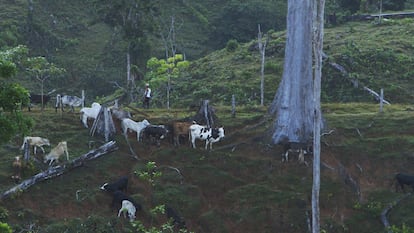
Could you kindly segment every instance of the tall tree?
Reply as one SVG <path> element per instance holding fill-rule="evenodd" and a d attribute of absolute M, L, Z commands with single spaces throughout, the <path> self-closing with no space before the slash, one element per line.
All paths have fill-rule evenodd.
<path fill-rule="evenodd" d="M 325 0 L 308 0 L 304 1 L 294 0 L 288 0 L 287 27 L 287 40 L 285 50 L 285 59 L 283 76 L 281 83 L 271 106 L 270 112 L 275 113 L 277 117 L 274 126 L 274 132 L 272 136 L 273 143 L 309 143 L 313 137 L 314 156 L 313 169 L 312 208 L 312 233 L 320 233 L 319 216 L 320 165 L 320 133 L 322 121 L 321 118 L 320 101 L 323 35 L 323 19 Z"/>
<path fill-rule="evenodd" d="M 313 128 L 313 105 L 312 60 L 312 1 L 288 0 L 287 28 L 287 38 L 285 52 L 284 69 L 281 82 L 270 108 L 270 113 L 276 113 L 276 120 L 274 126 L 274 132 L 272 136 L 273 144 L 292 142 L 305 143 L 309 142 L 312 136 Z"/>
<path fill-rule="evenodd" d="M 21 110 L 22 105 L 29 103 L 28 92 L 25 88 L 18 84 L 10 81 L 10 78 L 16 74 L 18 65 L 23 58 L 27 55 L 27 48 L 23 46 L 18 46 L 18 47 L 4 51 L 0 51 L 0 144 L 5 143 L 18 133 L 27 133 L 33 126 L 33 121 L 29 118 L 24 116 L 20 110 Z"/>
<path fill-rule="evenodd" d="M 260 89 L 261 96 L 260 105 L 263 106 L 264 104 L 264 72 L 265 60 L 265 56 L 266 46 L 269 40 L 269 36 L 267 36 L 265 41 L 262 40 L 263 34 L 261 31 L 260 24 L 258 24 L 258 44 L 259 50 L 261 57 L 261 67 L 260 72 L 261 76 Z"/>
<path fill-rule="evenodd" d="M 314 30 L 313 37 L 314 70 L 314 77 L 313 81 L 314 89 L 313 88 L 314 101 L 313 144 L 313 154 L 314 158 L 313 163 L 313 177 L 312 200 L 312 233 L 320 233 L 319 191 L 320 189 L 320 142 L 321 122 L 322 122 L 320 101 L 321 91 L 322 62 L 323 41 L 324 21 L 325 0 L 313 0 L 313 25 Z"/>
<path fill-rule="evenodd" d="M 44 108 L 44 83 L 49 77 L 53 76 L 57 76 L 62 74 L 66 72 L 67 71 L 63 68 L 57 67 L 54 63 L 50 63 L 45 57 L 32 57 L 34 58 L 29 58 L 28 61 L 29 66 L 27 69 L 28 72 L 35 77 L 35 79 L 39 81 L 41 86 L 41 105 L 42 111 Z"/>

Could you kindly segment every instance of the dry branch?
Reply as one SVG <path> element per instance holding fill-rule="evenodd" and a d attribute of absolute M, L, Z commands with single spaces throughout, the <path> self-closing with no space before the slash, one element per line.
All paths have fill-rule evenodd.
<path fill-rule="evenodd" d="M 382 212 L 381 215 L 381 220 L 385 228 L 389 228 L 390 226 L 390 224 L 387 218 L 387 214 L 390 212 L 393 207 L 397 205 L 404 199 L 411 195 L 411 193 L 409 193 L 400 198 L 395 201 L 387 206 Z M 388 232 L 393 232 L 389 230 L 388 230 Z"/>
<path fill-rule="evenodd" d="M 82 166 L 84 162 L 90 160 L 95 159 L 103 155 L 114 151 L 119 148 L 115 145 L 115 141 L 111 141 L 94 150 L 92 150 L 85 154 L 75 159 L 68 163 L 61 165 L 50 167 L 45 171 L 39 173 L 30 178 L 23 181 L 19 184 L 1 194 L 0 199 L 3 199 L 19 191 L 22 191 L 27 189 L 33 185 L 39 182 L 59 176 L 66 172 L 67 172 L 77 167 Z"/>

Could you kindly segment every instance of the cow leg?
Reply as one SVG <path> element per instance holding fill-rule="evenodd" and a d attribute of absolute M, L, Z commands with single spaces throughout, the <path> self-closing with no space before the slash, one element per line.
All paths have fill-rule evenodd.
<path fill-rule="evenodd" d="M 282 162 L 288 162 L 288 159 L 289 151 L 287 151 L 283 154 L 282 155 Z"/>

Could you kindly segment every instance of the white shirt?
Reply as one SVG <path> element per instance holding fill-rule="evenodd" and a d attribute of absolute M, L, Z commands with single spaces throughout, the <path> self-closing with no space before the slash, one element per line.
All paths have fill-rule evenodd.
<path fill-rule="evenodd" d="M 145 97 L 150 98 L 151 98 L 151 89 L 148 87 L 145 92 Z"/>

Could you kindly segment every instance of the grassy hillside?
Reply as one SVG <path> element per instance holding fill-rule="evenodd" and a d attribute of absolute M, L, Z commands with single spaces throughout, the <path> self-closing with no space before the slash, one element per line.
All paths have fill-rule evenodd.
<path fill-rule="evenodd" d="M 412 103 L 412 95 L 414 71 L 414 46 L 412 38 L 414 19 L 406 19 L 385 21 L 380 25 L 374 22 L 350 22 L 337 27 L 325 28 L 324 51 L 328 58 L 324 60 L 322 80 L 322 101 L 327 103 L 332 102 L 373 102 L 373 98 L 363 87 L 368 87 L 379 93 L 383 87 L 385 98 L 392 103 Z M 194 98 L 209 99 L 228 105 L 231 100 L 231 96 L 234 94 L 238 103 L 243 104 L 260 104 L 260 57 L 256 40 L 252 42 L 240 45 L 235 51 L 224 49 L 210 54 L 201 59 L 193 62 L 190 75 L 175 82 L 177 92 L 185 98 L 178 98 L 177 101 L 189 101 Z M 266 50 L 265 79 L 265 103 L 269 104 L 273 99 L 282 75 L 285 37 L 284 32 L 275 32 L 270 34 L 271 38 Z M 332 66 L 332 62 L 342 66 L 349 73 L 345 76 Z M 355 81 L 359 86 L 353 85 L 351 81 Z"/>
<path fill-rule="evenodd" d="M 124 138 L 118 133 L 114 138 L 119 149 L 96 160 L 88 162 L 64 175 L 40 183 L 12 197 L 1 201 L 0 221 L 8 222 L 16 231 L 23 231 L 31 227 L 34 232 L 126 232 L 133 228 L 126 219 L 116 217 L 117 211 L 109 208 L 111 197 L 98 189 L 102 183 L 114 180 L 123 175 L 128 175 L 130 179 L 128 193 L 143 205 L 143 210 L 136 215 L 146 226 L 158 226 L 166 221 L 164 216 L 151 217 L 150 209 L 159 204 L 168 204 L 176 208 L 185 219 L 189 230 L 196 232 L 305 232 L 311 208 L 310 200 L 312 183 L 312 156 L 305 157 L 308 165 L 299 164 L 294 154 L 288 163 L 281 163 L 282 148 L 271 144 L 268 133 L 272 122 L 264 116 L 267 109 L 251 107 L 238 108 L 236 118 L 231 117 L 230 108 L 216 106 L 219 123 L 225 125 L 226 139 L 214 145 L 213 151 L 208 152 L 203 149 L 203 143 L 199 142 L 197 149 L 191 149 L 185 139 L 182 146 L 176 148 L 168 141 L 164 141 L 159 149 L 155 145 L 135 142 L 135 134 L 128 135 L 133 148 L 139 157 L 138 161 L 132 157 Z M 402 197 L 402 193 L 396 193 L 391 185 L 396 172 L 411 172 L 413 155 L 413 108 L 408 105 L 398 105 L 386 106 L 384 113 L 378 114 L 378 105 L 364 104 L 323 104 L 323 110 L 327 125 L 326 132 L 331 132 L 322 137 L 321 165 L 322 169 L 320 201 L 322 229 L 328 232 L 385 232 L 379 218 L 380 213 L 389 204 Z M 77 114 L 69 113 L 54 113 L 53 109 L 47 108 L 45 112 L 35 110 L 29 114 L 36 119 L 36 126 L 32 134 L 49 138 L 54 146 L 61 140 L 67 140 L 71 159 L 75 158 L 87 152 L 91 141 L 97 146 L 103 143 L 101 138 L 89 136 L 88 130 L 82 127 Z M 21 138 L 16 138 L 1 148 L 0 179 L 1 192 L 13 187 L 11 162 L 14 156 L 20 154 Z M 388 216 L 391 224 L 401 228 L 402 224 L 414 229 L 410 207 L 414 200 L 410 195 L 395 206 Z M 165 110 L 153 109 L 145 111 L 146 117 L 152 124 L 159 124 L 193 115 L 191 111 L 184 109 Z M 153 186 L 135 174 L 144 171 L 147 161 L 154 161 L 162 173 Z M 33 167 L 24 170 L 23 177 L 28 178 L 47 166 L 33 161 Z M 140 121 L 145 116 L 138 114 L 133 118 Z M 181 177 L 175 169 L 180 170 Z"/>

